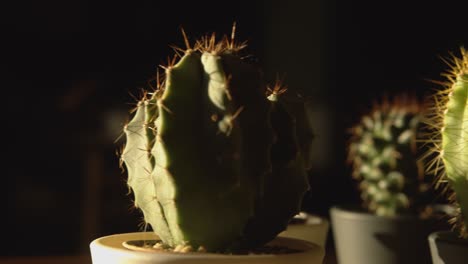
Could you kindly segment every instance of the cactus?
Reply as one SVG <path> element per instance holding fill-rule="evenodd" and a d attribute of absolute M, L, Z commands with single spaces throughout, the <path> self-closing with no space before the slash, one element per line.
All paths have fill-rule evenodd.
<path fill-rule="evenodd" d="M 376 105 L 371 113 L 362 117 L 361 122 L 352 128 L 352 136 L 349 145 L 348 162 L 352 164 L 353 177 L 358 180 L 364 207 L 370 212 L 380 216 L 392 216 L 405 213 L 416 213 L 423 204 L 422 199 L 428 184 L 424 184 L 422 162 L 418 161 L 416 139 L 421 117 L 419 113 L 421 109 L 420 105 L 415 99 L 411 99 L 401 96 L 391 102 L 386 101 L 380 105 Z"/>
<path fill-rule="evenodd" d="M 231 35 L 217 42 L 215 34 L 203 37 L 192 47 L 183 31 L 186 49 L 175 48 L 180 58 L 178 62 L 172 60 L 165 68 L 165 80 L 159 81 L 156 91 L 146 93 L 138 103 L 132 119 L 125 127 L 126 143 L 121 158 L 128 172 L 128 185 L 134 194 L 134 203 L 143 213 L 145 222 L 150 225 L 166 246 L 187 250 L 205 250 L 211 252 L 233 252 L 250 249 L 265 244 L 286 228 L 289 220 L 300 211 L 303 194 L 308 190 L 307 172 L 297 143 L 294 118 L 283 106 L 280 100 L 270 100 L 274 94 L 279 97 L 281 88 L 277 87 L 268 93 L 258 68 L 242 59 L 241 53 L 247 44 L 234 41 L 235 26 Z"/>
<path fill-rule="evenodd" d="M 434 146 L 426 156 L 430 158 L 435 153 L 435 158 L 431 159 L 427 164 L 426 170 L 436 175 L 437 187 L 442 187 L 448 192 L 450 200 L 454 203 L 457 209 L 457 215 L 451 220 L 460 237 L 468 238 L 468 145 L 468 108 L 467 104 L 468 100 L 468 54 L 464 48 L 461 48 L 461 58 L 454 55 L 444 61 L 449 65 L 449 70 L 442 75 L 446 77 L 446 82 L 441 82 L 444 88 L 434 95 L 434 106 L 429 114 L 427 123 L 431 132 L 426 140 Z"/>

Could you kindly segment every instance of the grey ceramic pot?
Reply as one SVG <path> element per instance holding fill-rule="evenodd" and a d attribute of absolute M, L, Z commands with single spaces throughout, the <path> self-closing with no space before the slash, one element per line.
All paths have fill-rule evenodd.
<path fill-rule="evenodd" d="M 431 262 L 429 246 L 427 242 L 427 238 L 429 234 L 438 229 L 439 224 L 442 220 L 430 219 L 421 219 L 415 216 L 383 217 L 364 212 L 356 207 L 335 207 L 330 208 L 333 235 L 338 263 L 343 264 L 396 264 L 415 263 L 422 264 Z"/>
<path fill-rule="evenodd" d="M 434 264 L 464 264 L 468 263 L 468 239 L 462 239 L 457 236 L 454 232 L 450 231 L 438 231 L 440 232 L 435 232 L 429 235 L 428 239 L 429 241 L 432 260 Z"/>

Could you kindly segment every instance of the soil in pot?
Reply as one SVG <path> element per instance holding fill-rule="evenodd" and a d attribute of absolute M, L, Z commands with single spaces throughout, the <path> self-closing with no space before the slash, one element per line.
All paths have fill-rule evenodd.
<path fill-rule="evenodd" d="M 163 252 L 182 253 L 193 253 L 197 252 L 202 253 L 206 253 L 205 249 L 201 247 L 197 249 L 193 249 L 192 247 L 188 246 L 179 246 L 175 248 L 168 247 L 163 244 L 162 240 L 131 240 L 123 242 L 123 246 L 128 249 L 137 251 L 146 252 L 152 252 L 159 253 Z M 219 254 L 240 255 L 274 255 L 285 254 L 300 253 L 305 251 L 280 245 L 266 245 L 249 251 L 241 251 L 233 253 L 224 253 L 220 252 Z"/>

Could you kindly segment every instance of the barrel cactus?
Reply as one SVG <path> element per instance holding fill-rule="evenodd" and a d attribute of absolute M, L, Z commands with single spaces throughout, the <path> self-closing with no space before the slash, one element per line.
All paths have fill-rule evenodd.
<path fill-rule="evenodd" d="M 349 144 L 348 159 L 352 166 L 353 177 L 358 180 L 363 205 L 368 211 L 381 216 L 392 216 L 407 213 L 416 213 L 422 205 L 422 201 L 428 187 L 424 179 L 422 162 L 418 160 L 418 148 L 416 142 L 418 130 L 421 120 L 420 112 L 422 105 L 415 100 L 402 96 L 392 101 L 387 101 L 376 105 L 371 113 L 362 117 L 360 123 L 353 127 L 351 139 Z"/>
<path fill-rule="evenodd" d="M 232 252 L 251 249 L 265 244 L 286 228 L 288 223 L 300 210 L 303 196 L 309 187 L 306 170 L 296 135 L 296 121 L 280 100 L 283 90 L 278 84 L 268 89 L 258 68 L 245 60 L 242 53 L 247 44 L 236 42 L 234 38 L 235 26 L 232 35 L 218 40 L 215 34 L 204 36 L 192 46 L 184 32 L 185 49 L 176 48 L 176 58 L 163 67 L 165 71 L 155 90 L 146 92 L 138 103 L 132 118 L 125 127 L 126 141 L 121 157 L 128 173 L 128 185 L 134 196 L 134 204 L 142 211 L 145 223 L 149 224 L 165 246 L 189 251 L 204 250 L 210 252 Z"/>
<path fill-rule="evenodd" d="M 428 122 L 429 127 L 432 132 L 426 140 L 434 146 L 426 156 L 430 157 L 435 153 L 435 157 L 429 162 L 427 162 L 427 171 L 436 174 L 437 187 L 441 187 L 449 194 L 449 198 L 454 204 L 457 209 L 457 214 L 451 221 L 461 237 L 468 238 L 468 123 L 468 54 L 464 48 L 461 48 L 461 56 L 453 55 L 445 60 L 449 66 L 448 71 L 442 74 L 446 79 L 441 90 L 434 95 L 434 106 L 429 113 Z"/>

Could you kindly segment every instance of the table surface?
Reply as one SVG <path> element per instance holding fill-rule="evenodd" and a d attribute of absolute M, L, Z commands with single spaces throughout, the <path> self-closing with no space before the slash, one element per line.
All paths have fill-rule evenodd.
<path fill-rule="evenodd" d="M 0 264 L 92 264 L 90 255 L 81 255 L 79 256 L 38 256 L 36 257 L 32 256 L 4 257 L 0 257 Z"/>
<path fill-rule="evenodd" d="M 81 255 L 79 256 L 46 256 L 28 257 L 24 256 L 12 257 L 4 257 L 0 256 L 0 264 L 92 264 L 90 255 Z M 327 253 L 324 259 L 324 264 L 336 264 L 337 262 L 334 254 Z"/>

